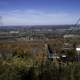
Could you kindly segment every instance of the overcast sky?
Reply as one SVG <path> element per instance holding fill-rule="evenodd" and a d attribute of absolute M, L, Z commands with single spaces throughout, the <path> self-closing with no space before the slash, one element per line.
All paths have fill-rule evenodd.
<path fill-rule="evenodd" d="M 74 24 L 76 21 L 80 16 L 80 0 L 0 0 L 0 16 L 2 16 L 2 20 L 0 20 L 0 22 L 1 22 L 5 25 L 53 25 L 58 24 L 56 25 L 63 24 Z"/>

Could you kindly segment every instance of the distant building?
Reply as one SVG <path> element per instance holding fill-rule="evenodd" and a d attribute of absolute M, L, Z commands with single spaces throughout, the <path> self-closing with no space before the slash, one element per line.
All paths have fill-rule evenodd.
<path fill-rule="evenodd" d="M 80 37 L 80 35 L 68 34 L 67 34 L 62 37 L 67 38 L 71 38 Z"/>
<path fill-rule="evenodd" d="M 80 54 L 80 45 L 78 45 L 76 46 L 76 50 L 78 54 L 79 56 Z"/>
<path fill-rule="evenodd" d="M 16 34 L 20 32 L 18 31 L 11 31 L 8 33 L 12 34 Z"/>
<path fill-rule="evenodd" d="M 63 50 L 72 50 L 73 49 L 73 45 L 68 43 L 64 43 Z"/>

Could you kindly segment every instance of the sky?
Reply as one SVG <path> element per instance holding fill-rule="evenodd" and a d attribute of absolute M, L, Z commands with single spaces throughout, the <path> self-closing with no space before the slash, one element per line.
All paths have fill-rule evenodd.
<path fill-rule="evenodd" d="M 7 25 L 58 25 L 71 24 L 75 24 L 77 20 L 80 16 L 80 0 L 0 0 L 0 24 Z"/>

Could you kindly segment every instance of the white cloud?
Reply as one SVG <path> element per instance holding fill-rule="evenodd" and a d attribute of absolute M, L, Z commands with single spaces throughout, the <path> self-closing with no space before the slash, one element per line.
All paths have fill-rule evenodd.
<path fill-rule="evenodd" d="M 48 12 L 33 10 L 11 10 L 13 11 L 5 12 L 0 12 L 0 16 L 1 14 L 3 16 L 3 20 L 2 20 L 5 26 L 6 25 L 41 25 L 39 24 L 44 25 L 51 25 L 54 24 L 52 25 L 57 24 L 72 24 L 73 22 L 73 25 L 78 16 L 77 14 L 73 14 L 65 13 L 59 12 L 61 13 Z"/>

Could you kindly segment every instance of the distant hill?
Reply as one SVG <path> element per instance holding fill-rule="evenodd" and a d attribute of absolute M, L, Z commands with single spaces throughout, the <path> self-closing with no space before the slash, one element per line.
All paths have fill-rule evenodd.
<path fill-rule="evenodd" d="M 0 26 L 0 29 L 11 28 L 11 29 L 14 28 L 68 28 L 72 26 L 73 25 L 21 25 L 19 26 Z"/>

